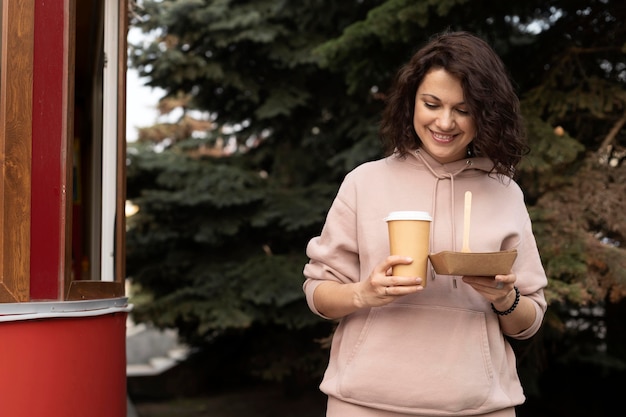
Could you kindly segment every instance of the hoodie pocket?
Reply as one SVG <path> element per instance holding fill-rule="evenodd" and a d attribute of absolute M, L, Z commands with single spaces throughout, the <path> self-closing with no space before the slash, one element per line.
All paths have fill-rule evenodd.
<path fill-rule="evenodd" d="M 422 306 L 395 303 L 390 305 L 372 310 L 339 380 L 339 390 L 342 396 L 361 404 L 368 404 L 399 411 L 440 411 L 457 412 L 461 410 L 476 409 L 486 401 L 492 387 L 493 371 L 490 355 L 484 313 L 467 310 L 442 307 Z"/>

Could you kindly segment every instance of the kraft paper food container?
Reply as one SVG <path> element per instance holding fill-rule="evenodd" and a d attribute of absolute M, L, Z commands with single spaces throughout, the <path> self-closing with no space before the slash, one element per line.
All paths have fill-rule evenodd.
<path fill-rule="evenodd" d="M 494 276 L 500 274 L 508 274 L 517 256 L 517 250 L 513 250 L 496 252 L 459 252 L 445 251 L 428 255 L 431 263 L 437 274 L 444 275 L 480 276 Z"/>

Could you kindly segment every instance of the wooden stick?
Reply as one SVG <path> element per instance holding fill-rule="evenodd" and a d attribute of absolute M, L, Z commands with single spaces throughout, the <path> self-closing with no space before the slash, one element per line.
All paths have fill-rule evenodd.
<path fill-rule="evenodd" d="M 472 200 L 472 195 L 471 191 L 466 191 L 465 195 L 464 212 L 464 222 L 463 237 L 463 241 L 462 252 L 471 252 L 469 245 L 470 225 L 471 210 Z"/>

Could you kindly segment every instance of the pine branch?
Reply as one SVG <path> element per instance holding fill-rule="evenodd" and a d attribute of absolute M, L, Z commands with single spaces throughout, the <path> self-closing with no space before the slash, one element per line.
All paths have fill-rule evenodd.
<path fill-rule="evenodd" d="M 626 123 L 626 109 L 621 118 L 616 121 L 612 128 L 602 142 L 597 152 L 598 160 L 608 160 L 608 156 L 610 149 L 611 144 L 619 132 Z"/>

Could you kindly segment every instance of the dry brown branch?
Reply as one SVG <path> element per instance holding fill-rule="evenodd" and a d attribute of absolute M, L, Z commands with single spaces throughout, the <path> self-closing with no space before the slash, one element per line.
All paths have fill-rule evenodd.
<path fill-rule="evenodd" d="M 617 120 L 607 135 L 602 142 L 597 152 L 597 156 L 601 158 L 608 153 L 609 148 L 617 135 L 622 128 L 626 123 L 626 110 L 621 118 Z"/>

